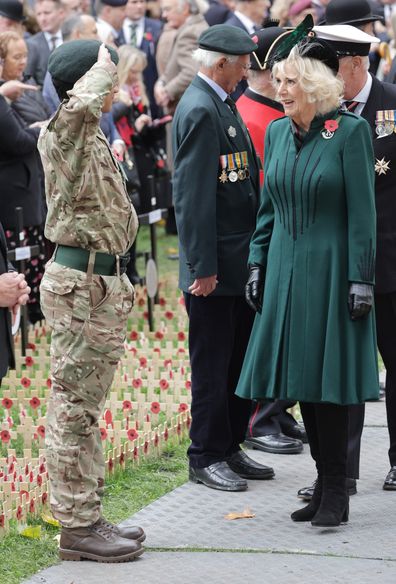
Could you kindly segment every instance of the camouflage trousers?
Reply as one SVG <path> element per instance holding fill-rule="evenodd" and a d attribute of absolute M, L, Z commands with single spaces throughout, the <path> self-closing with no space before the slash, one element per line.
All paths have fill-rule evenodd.
<path fill-rule="evenodd" d="M 134 290 L 126 276 L 102 276 L 71 269 L 50 261 L 47 265 L 40 289 L 41 297 L 41 307 L 48 325 L 52 328 L 51 347 L 51 372 L 52 386 L 47 413 L 46 436 L 46 453 L 50 484 L 50 499 L 53 515 L 63 526 L 71 528 L 92 525 L 101 515 L 100 496 L 103 490 L 105 464 L 98 422 L 120 358 L 123 353 L 127 319 L 133 305 Z"/>

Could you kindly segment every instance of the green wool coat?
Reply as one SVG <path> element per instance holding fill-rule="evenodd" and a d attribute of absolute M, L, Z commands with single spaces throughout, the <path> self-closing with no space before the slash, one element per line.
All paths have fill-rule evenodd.
<path fill-rule="evenodd" d="M 289 118 L 273 121 L 267 129 L 265 151 L 265 180 L 255 233 L 251 240 L 249 262 L 265 266 L 265 280 L 262 315 L 257 314 L 236 392 L 241 397 L 259 399 L 284 399 L 342 404 L 356 404 L 378 396 L 378 375 L 374 310 L 365 319 L 356 321 L 350 319 L 347 302 L 350 282 L 374 283 L 376 224 L 374 196 L 374 162 L 371 136 L 367 122 L 353 114 L 334 111 L 325 116 L 314 119 L 300 149 L 296 149 Z M 330 139 L 323 138 L 324 124 L 327 119 L 337 119 L 339 126 Z"/>

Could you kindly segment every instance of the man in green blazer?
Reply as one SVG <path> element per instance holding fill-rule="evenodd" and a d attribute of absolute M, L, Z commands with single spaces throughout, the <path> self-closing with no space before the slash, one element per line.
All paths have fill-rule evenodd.
<path fill-rule="evenodd" d="M 199 48 L 194 55 L 200 66 L 198 74 L 184 94 L 176 110 L 173 127 L 174 172 L 173 191 L 176 219 L 180 242 L 180 286 L 184 293 L 190 323 L 189 342 L 192 373 L 192 407 L 191 444 L 188 450 L 191 480 L 216 489 L 239 492 L 247 488 L 246 479 L 265 479 L 274 477 L 273 469 L 260 465 L 248 457 L 239 447 L 244 440 L 251 404 L 234 395 L 254 316 L 244 299 L 244 290 L 248 275 L 247 262 L 250 239 L 255 227 L 259 186 L 259 169 L 255 151 L 246 128 L 229 96 L 241 80 L 245 79 L 250 63 L 249 54 L 258 47 L 244 30 L 216 24 L 202 33 L 199 39 Z"/>

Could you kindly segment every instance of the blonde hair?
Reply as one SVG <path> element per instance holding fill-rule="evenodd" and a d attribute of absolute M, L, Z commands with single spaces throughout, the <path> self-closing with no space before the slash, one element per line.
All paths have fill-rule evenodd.
<path fill-rule="evenodd" d="M 126 84 L 131 69 L 136 71 L 140 88 L 140 94 L 142 99 L 142 103 L 147 106 L 149 102 L 142 74 L 147 65 L 147 57 L 142 51 L 130 45 L 123 45 L 118 49 L 119 57 L 119 61 L 117 67 L 119 82 L 121 87 Z"/>
<path fill-rule="evenodd" d="M 16 33 L 18 32 L 12 31 L 7 31 L 0 33 L 0 58 L 5 59 L 7 56 L 8 51 L 8 47 L 11 41 L 15 41 L 24 40 L 21 34 Z"/>
<path fill-rule="evenodd" d="M 274 79 L 278 73 L 285 75 L 285 67 L 290 66 L 296 74 L 297 81 L 302 89 L 307 95 L 308 103 L 316 103 L 316 109 L 318 114 L 323 115 L 339 107 L 344 87 L 343 82 L 340 77 L 335 75 L 331 69 L 321 61 L 307 57 L 302 57 L 299 52 L 299 47 L 295 45 L 286 59 L 275 64 L 272 73 Z"/>

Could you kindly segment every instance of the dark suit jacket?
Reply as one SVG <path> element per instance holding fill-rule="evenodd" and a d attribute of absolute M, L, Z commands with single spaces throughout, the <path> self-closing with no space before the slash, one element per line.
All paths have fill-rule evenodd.
<path fill-rule="evenodd" d="M 154 85 L 158 78 L 158 75 L 155 56 L 157 44 L 163 28 L 163 23 L 159 20 L 146 17 L 144 19 L 144 32 L 142 42 L 137 48 L 144 52 L 147 58 L 147 66 L 143 73 L 143 77 L 150 103 L 151 114 L 154 119 L 163 115 L 161 109 L 157 105 L 154 98 Z M 127 43 L 122 28 L 117 40 L 117 46 Z"/>
<path fill-rule="evenodd" d="M 40 32 L 27 39 L 28 53 L 28 60 L 25 72 L 26 77 L 33 77 L 40 86 L 43 86 L 45 76 L 47 71 L 49 58 L 50 54 L 50 50 L 44 34 L 43 32 Z"/>
<path fill-rule="evenodd" d="M 24 226 L 40 225 L 44 218 L 44 204 L 42 199 L 37 151 L 37 141 L 40 129 L 33 129 L 25 128 L 24 124 L 2 96 L 0 96 L 0 133 L 1 137 L 0 146 L 0 220 L 4 228 L 15 228 L 15 207 L 22 206 L 24 213 Z"/>
<path fill-rule="evenodd" d="M 11 329 L 11 320 L 9 308 L 0 308 L 0 380 L 4 377 L 9 367 L 15 367 Z M 0 274 L 8 272 L 9 266 L 7 259 L 7 255 L 6 242 L 3 230 L 0 224 Z"/>
<path fill-rule="evenodd" d="M 179 237 L 180 269 L 180 288 L 186 292 L 196 277 L 206 277 L 216 274 L 219 283 L 212 295 L 243 295 L 248 274 L 247 263 L 250 239 L 255 226 L 259 188 L 259 180 L 257 160 L 251 142 L 246 140 L 243 130 L 236 117 L 210 86 L 197 75 L 182 97 L 176 110 L 173 126 L 173 141 L 174 163 L 173 192 L 175 211 Z M 247 150 L 250 179 L 222 182 L 219 178 L 222 172 L 220 156 Z"/>
<path fill-rule="evenodd" d="M 377 245 L 376 268 L 376 293 L 386 293 L 396 291 L 396 133 L 394 132 L 390 135 L 382 138 L 378 137 L 375 131 L 376 112 L 382 110 L 396 110 L 396 86 L 381 82 L 373 76 L 373 83 L 369 98 L 363 110 L 362 115 L 369 123 L 372 131 L 374 151 L 376 162 L 383 160 L 389 163 L 389 170 L 381 174 L 377 170 L 375 184 L 377 219 Z"/>

